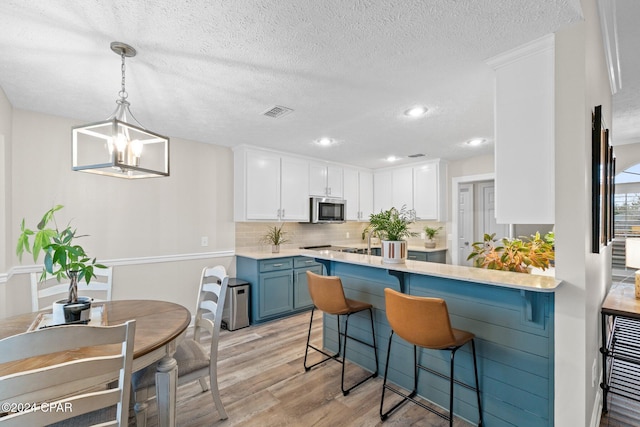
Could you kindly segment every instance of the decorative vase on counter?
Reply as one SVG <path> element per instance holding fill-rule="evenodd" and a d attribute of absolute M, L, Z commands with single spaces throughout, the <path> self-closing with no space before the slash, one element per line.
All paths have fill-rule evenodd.
<path fill-rule="evenodd" d="M 280 251 L 280 245 L 272 245 L 271 248 L 271 252 L 274 253 L 279 253 Z"/>
<path fill-rule="evenodd" d="M 432 239 L 427 239 L 424 244 L 424 247 L 432 249 L 436 247 L 436 241 Z"/>
<path fill-rule="evenodd" d="M 391 241 L 381 240 L 381 254 L 383 263 L 398 264 L 405 263 L 407 256 L 407 242 L 403 240 L 404 241 Z"/>

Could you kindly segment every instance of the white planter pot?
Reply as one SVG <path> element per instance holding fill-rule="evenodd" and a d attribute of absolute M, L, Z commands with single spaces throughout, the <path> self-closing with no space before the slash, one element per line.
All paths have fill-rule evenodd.
<path fill-rule="evenodd" d="M 381 254 L 383 263 L 399 264 L 404 263 L 407 257 L 407 241 L 391 241 L 381 240 Z"/>
<path fill-rule="evenodd" d="M 435 248 L 436 246 L 436 241 L 434 240 L 427 239 L 424 244 L 424 247 L 427 248 Z"/>
<path fill-rule="evenodd" d="M 71 319 L 68 321 L 79 320 L 83 321 L 90 319 L 91 311 L 90 309 L 91 305 L 91 298 L 85 297 L 78 297 L 78 304 L 68 304 L 67 299 L 59 300 L 53 303 L 52 308 L 52 318 L 53 324 L 62 324 L 67 323 L 65 316 L 65 306 L 67 312 L 76 312 L 76 318 Z"/>

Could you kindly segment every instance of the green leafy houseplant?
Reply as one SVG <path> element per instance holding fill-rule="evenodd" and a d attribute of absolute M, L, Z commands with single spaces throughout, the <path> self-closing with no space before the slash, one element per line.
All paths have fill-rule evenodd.
<path fill-rule="evenodd" d="M 424 244 L 425 248 L 435 248 L 436 244 L 435 237 L 442 228 L 443 227 L 432 228 L 434 227 L 425 226 L 424 229 L 427 238 Z"/>
<path fill-rule="evenodd" d="M 371 214 L 369 224 L 366 229 L 381 239 L 381 254 L 383 263 L 404 263 L 407 255 L 407 244 L 404 239 L 409 237 L 416 236 L 416 232 L 411 231 L 409 227 L 414 221 L 413 217 L 407 211 L 405 205 L 399 210 L 394 207 L 390 209 L 376 214 Z"/>
<path fill-rule="evenodd" d="M 409 226 L 414 222 L 412 217 L 407 211 L 405 205 L 399 210 L 394 207 L 388 210 L 375 214 L 371 214 L 369 224 L 367 228 L 382 240 L 393 241 L 400 241 L 406 238 L 415 236 L 418 234 L 410 230 Z"/>
<path fill-rule="evenodd" d="M 482 242 L 477 242 L 473 243 L 473 250 L 467 258 L 469 260 L 473 259 L 476 267 L 516 272 L 529 273 L 529 267 L 534 267 L 545 270 L 549 267 L 550 261 L 554 260 L 554 252 L 552 244 L 542 238 L 538 232 L 525 240 L 518 238 L 514 239 L 504 238 L 500 240 L 495 239 L 495 234 L 485 234 Z"/>
<path fill-rule="evenodd" d="M 276 225 L 268 227 L 266 234 L 262 237 L 261 242 L 267 244 L 271 244 L 273 252 L 279 252 L 279 246 L 289 241 L 286 237 L 287 232 L 283 230 L 284 223 L 279 226 Z"/>
<path fill-rule="evenodd" d="M 74 244 L 74 239 L 85 236 L 77 235 L 77 231 L 68 224 L 64 229 L 60 230 L 55 219 L 55 213 L 64 207 L 60 205 L 56 205 L 45 213 L 37 226 L 35 231 L 25 227 L 25 219 L 21 223 L 21 231 L 17 244 L 16 253 L 21 262 L 25 251 L 33 254 L 34 263 L 38 261 L 39 253 L 44 252 L 44 267 L 39 281 L 45 281 L 49 276 L 56 277 L 59 282 L 63 278 L 70 279 L 68 303 L 78 303 L 77 286 L 77 281 L 85 279 L 88 285 L 92 278 L 96 277 L 94 273 L 94 268 L 107 268 L 103 265 L 96 263 L 96 258 L 90 259 L 80 245 Z M 52 221 L 54 228 L 47 227 Z M 33 242 L 30 241 L 33 236 Z"/>
<path fill-rule="evenodd" d="M 426 236 L 429 240 L 433 240 L 434 238 L 442 228 L 443 227 L 434 228 L 427 226 L 425 226 L 424 229 Z"/>

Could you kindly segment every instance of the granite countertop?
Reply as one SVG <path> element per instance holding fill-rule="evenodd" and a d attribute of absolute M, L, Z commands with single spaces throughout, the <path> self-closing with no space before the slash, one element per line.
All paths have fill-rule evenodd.
<path fill-rule="evenodd" d="M 401 272 L 441 277 L 524 290 L 540 292 L 553 292 L 563 282 L 555 279 L 549 270 L 539 274 L 530 274 L 500 271 L 479 268 L 428 262 L 408 260 L 403 264 L 387 264 L 382 262 L 382 258 L 377 256 L 331 251 L 326 250 L 322 251 L 297 249 L 281 249 L 280 253 L 274 254 L 269 251 L 251 250 L 237 250 L 236 255 L 258 260 L 297 256 L 305 256 L 318 259 L 361 265 Z"/>

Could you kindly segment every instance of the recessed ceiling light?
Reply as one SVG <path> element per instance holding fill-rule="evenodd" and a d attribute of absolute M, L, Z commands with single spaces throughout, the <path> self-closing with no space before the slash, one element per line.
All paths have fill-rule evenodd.
<path fill-rule="evenodd" d="M 468 145 L 473 146 L 477 146 L 482 144 L 486 142 L 486 139 L 482 138 L 475 138 L 468 141 L 467 142 Z"/>
<path fill-rule="evenodd" d="M 389 162 L 394 162 L 400 159 L 401 158 L 396 156 L 390 155 L 392 156 L 389 156 L 385 159 Z"/>
<path fill-rule="evenodd" d="M 323 146 L 329 146 L 333 145 L 337 142 L 335 139 L 327 137 L 323 137 L 318 139 L 314 142 L 318 145 Z"/>
<path fill-rule="evenodd" d="M 428 110 L 428 108 L 424 106 L 415 106 L 410 108 L 404 112 L 405 115 L 411 117 L 419 117 L 425 115 Z"/>

